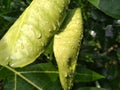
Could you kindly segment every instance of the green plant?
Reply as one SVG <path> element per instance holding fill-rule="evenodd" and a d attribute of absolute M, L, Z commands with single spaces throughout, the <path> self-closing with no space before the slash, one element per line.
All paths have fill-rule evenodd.
<path fill-rule="evenodd" d="M 77 61 L 76 70 L 74 73 L 74 78 L 72 82 L 73 84 L 71 90 L 120 90 L 120 57 L 120 46 L 119 48 L 120 40 L 120 34 L 119 30 L 120 26 L 120 9 L 119 4 L 120 6 L 120 0 L 71 0 L 68 8 L 70 9 L 73 9 L 77 7 L 80 7 L 82 11 L 83 24 L 84 28 L 83 32 L 84 36 L 81 45 L 80 53 L 79 53 Z M 26 66 L 19 68 L 13 68 L 9 66 L 0 66 L 0 89 L 7 90 L 27 90 L 25 89 L 32 90 L 63 90 L 59 79 L 59 73 L 58 66 L 55 61 L 56 59 L 53 53 L 53 39 L 51 36 L 50 44 L 46 45 L 44 52 L 32 63 Z M 30 3 L 33 0 L 0 0 L 0 38 L 4 36 L 8 29 L 26 8 Z M 69 14 L 68 9 L 66 13 L 68 16 L 67 15 L 63 21 L 61 21 L 61 23 L 60 28 L 55 32 L 53 36 L 57 33 L 58 36 L 60 34 L 65 23 L 67 22 L 68 18 Z M 5 55 L 7 55 L 7 52 L 4 52 L 0 51 L 0 58 Z M 37 15 L 35 15 L 35 18 L 37 18 Z M 40 1 L 38 2 L 42 1 L 44 0 L 38 0 Z M 39 8 L 35 9 L 34 8 L 35 11 Z M 51 1 L 53 0 L 48 0 Z"/>

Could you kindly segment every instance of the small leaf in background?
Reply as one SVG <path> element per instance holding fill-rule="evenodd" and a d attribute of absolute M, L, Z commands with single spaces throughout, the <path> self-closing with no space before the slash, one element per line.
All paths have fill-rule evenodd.
<path fill-rule="evenodd" d="M 88 82 L 93 81 L 104 78 L 105 77 L 93 71 L 83 67 L 79 65 L 76 70 L 75 80 L 79 82 Z"/>
<path fill-rule="evenodd" d="M 102 11 L 108 15 L 114 18 L 119 19 L 120 19 L 120 0 L 88 0 L 89 2 Z"/>
<path fill-rule="evenodd" d="M 10 8 L 11 0 L 3 0 L 3 2 L 6 8 L 9 9 Z"/>
<path fill-rule="evenodd" d="M 113 26 L 111 25 L 107 25 L 105 29 L 106 29 L 105 34 L 106 37 L 111 37 L 112 39 L 113 35 Z"/>
<path fill-rule="evenodd" d="M 117 51 L 118 60 L 120 61 L 120 48 L 118 48 Z"/>
<path fill-rule="evenodd" d="M 78 90 L 107 90 L 103 88 L 90 87 L 85 87 L 77 89 Z"/>
<path fill-rule="evenodd" d="M 0 15 L 0 17 L 4 18 L 5 20 L 10 22 L 13 23 L 17 18 L 7 16 L 3 15 Z"/>
<path fill-rule="evenodd" d="M 58 76 L 58 72 L 56 68 L 57 67 L 53 67 L 55 66 L 49 63 L 42 63 L 44 64 L 40 64 L 28 66 L 23 68 L 13 69 L 7 66 L 5 67 L 9 70 L 6 72 L 9 72 L 7 75 L 7 73 L 6 73 L 3 71 L 2 70 L 3 67 L 1 67 L 0 72 L 0 76 L 1 76 L 0 78 L 3 79 L 1 78 L 4 75 L 6 75 L 6 78 L 3 83 L 4 83 L 4 90 L 27 90 L 25 89 L 32 90 L 48 90 L 49 87 L 49 90 L 53 90 L 53 88 L 58 88 L 62 87 L 59 84 Z M 10 75 L 8 74 L 10 73 L 12 73 L 12 75 Z M 57 90 L 59 89 L 55 89 Z M 2 74 L 3 72 L 3 75 Z M 57 86 L 54 86 L 55 85 Z"/>
<path fill-rule="evenodd" d="M 115 65 L 111 64 L 109 65 L 108 65 L 106 69 L 103 70 L 103 73 L 105 77 L 109 80 L 114 80 L 116 77 L 117 79 L 117 77 L 119 73 L 119 69 L 117 68 L 120 68 Z"/>

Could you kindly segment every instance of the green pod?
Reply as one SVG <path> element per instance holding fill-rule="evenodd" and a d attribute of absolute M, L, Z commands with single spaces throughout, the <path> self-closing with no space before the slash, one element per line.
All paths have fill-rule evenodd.
<path fill-rule="evenodd" d="M 73 83 L 73 79 L 76 65 L 77 59 L 79 53 L 80 45 L 83 35 L 83 34 L 82 17 L 80 8 L 75 9 L 71 10 L 71 11 L 67 18 L 68 18 L 67 23 L 66 21 L 66 25 L 63 29 L 59 34 L 55 35 L 54 40 L 54 52 L 57 64 L 58 64 L 59 73 L 61 84 L 64 90 L 70 90 L 72 87 Z"/>
<path fill-rule="evenodd" d="M 50 40 L 59 29 L 60 26 L 65 16 L 67 6 L 68 6 L 70 0 L 33 0 L 26 10 L 23 13 L 18 19 L 11 27 L 1 40 L 0 43 L 0 65 L 2 65 L 4 66 L 9 64 L 12 67 L 22 67 L 27 65 L 33 62 L 45 49 L 47 45 Z"/>

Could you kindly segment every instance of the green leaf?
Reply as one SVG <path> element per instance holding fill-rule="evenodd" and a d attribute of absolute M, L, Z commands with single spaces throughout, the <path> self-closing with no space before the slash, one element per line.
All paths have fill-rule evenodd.
<path fill-rule="evenodd" d="M 4 68 L 6 67 L 0 67 L 0 80 L 2 79 L 6 80 L 4 81 L 5 83 L 5 87 L 4 85 L 5 90 L 12 90 L 13 88 L 17 88 L 17 90 L 26 90 L 27 87 L 30 90 L 36 90 L 36 88 L 38 88 L 38 87 L 42 89 L 47 90 L 48 87 L 49 89 L 50 90 L 61 90 L 61 86 L 58 78 L 58 72 L 57 70 L 52 64 L 48 63 L 43 63 L 45 64 L 40 64 L 28 66 L 24 68 L 14 69 L 16 70 L 9 68 L 11 67 Z M 105 77 L 95 72 L 85 68 L 81 66 L 77 66 L 76 74 L 75 76 L 75 80 L 81 82 L 87 82 L 97 80 Z M 36 87 L 35 85 L 34 87 L 34 84 L 38 86 Z M 5 79 L 6 78 L 8 79 Z"/>
<path fill-rule="evenodd" d="M 119 19 L 120 19 L 120 0 L 88 0 L 89 2 L 102 11 L 108 15 L 114 18 Z"/>
<path fill-rule="evenodd" d="M 12 72 L 4 67 L 0 66 L 0 80 L 2 80 L 9 76 L 12 76 L 14 74 Z"/>
<path fill-rule="evenodd" d="M 107 90 L 103 88 L 90 87 L 85 87 L 77 89 L 78 90 Z"/>
<path fill-rule="evenodd" d="M 25 89 L 32 90 L 48 90 L 49 87 L 49 90 L 53 90 L 53 88 L 61 88 L 59 84 L 58 76 L 58 72 L 56 68 L 50 63 L 45 63 L 43 64 L 39 64 L 28 66 L 24 68 L 22 68 L 14 69 L 7 66 L 5 67 L 14 75 L 8 75 L 8 76 L 4 81 L 5 85 L 4 86 L 4 90 L 27 90 Z M 0 77 L 1 75 L 2 71 L 1 73 L 0 71 Z M 55 84 L 56 86 L 56 87 L 54 86 Z"/>
<path fill-rule="evenodd" d="M 4 84 L 5 82 L 4 89 L 7 90 L 13 90 L 13 88 L 16 88 L 16 90 L 24 90 L 28 89 L 31 90 L 35 90 L 40 89 L 40 88 L 44 90 L 48 90 L 49 87 L 49 90 L 61 90 L 61 86 L 58 78 L 58 72 L 56 68 L 57 67 L 55 67 L 50 63 L 45 63 L 43 64 L 39 64 L 28 66 L 24 68 L 13 69 L 9 67 L 0 67 L 0 80 L 3 79 L 4 79 Z M 79 66 L 78 65 L 77 70 L 75 77 L 75 81 L 76 80 L 80 82 L 87 82 L 97 80 L 105 77 L 103 77 L 103 76 L 95 72 L 85 68 L 81 66 Z M 88 90 L 90 89 L 85 89 Z M 92 90 L 91 88 L 90 90 Z"/>
<path fill-rule="evenodd" d="M 76 70 L 75 79 L 76 81 L 83 82 L 88 82 L 93 81 L 104 78 L 105 77 L 93 71 L 83 67 L 79 65 L 78 65 Z"/>

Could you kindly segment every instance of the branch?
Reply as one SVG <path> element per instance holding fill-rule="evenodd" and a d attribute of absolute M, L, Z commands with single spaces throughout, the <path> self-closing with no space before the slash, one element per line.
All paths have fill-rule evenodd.
<path fill-rule="evenodd" d="M 106 51 L 99 55 L 103 56 L 107 55 L 109 53 L 118 48 L 118 45 L 116 44 L 112 46 Z"/>

